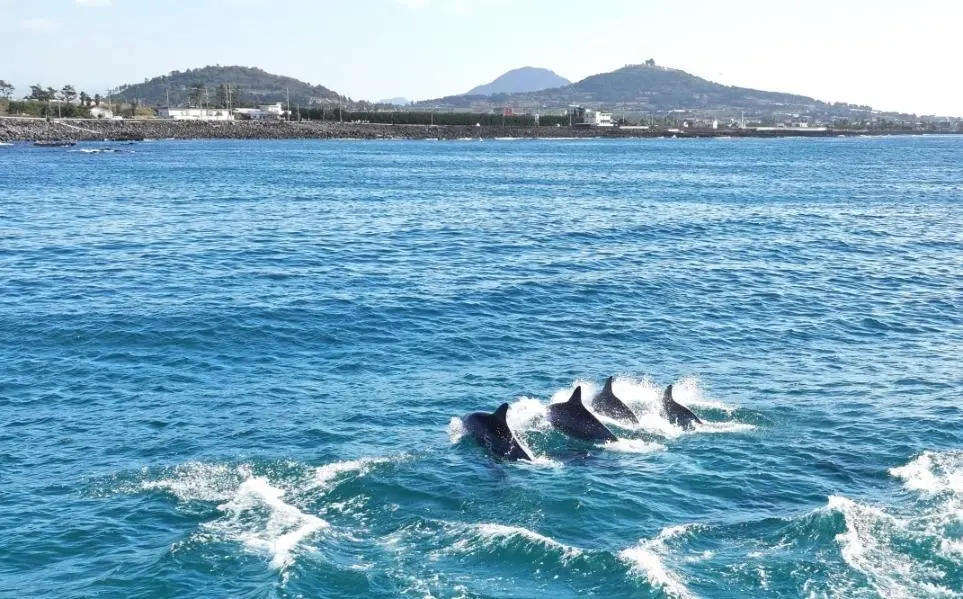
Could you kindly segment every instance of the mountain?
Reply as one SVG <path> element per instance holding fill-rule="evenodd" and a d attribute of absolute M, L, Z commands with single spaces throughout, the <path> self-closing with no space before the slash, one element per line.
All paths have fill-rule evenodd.
<path fill-rule="evenodd" d="M 463 95 L 479 95 L 486 96 L 496 94 L 507 94 L 532 92 L 569 85 L 570 81 L 547 69 L 532 67 L 523 67 L 506 72 L 488 84 L 478 86 Z"/>
<path fill-rule="evenodd" d="M 203 103 L 214 106 L 226 103 L 226 87 L 230 86 L 231 104 L 237 106 L 279 102 L 287 103 L 289 93 L 291 105 L 305 106 L 325 102 L 338 102 L 338 93 L 319 85 L 311 85 L 295 78 L 268 73 L 261 69 L 241 66 L 206 66 L 201 68 L 176 71 L 136 84 L 122 86 L 115 94 L 115 98 L 130 101 L 137 100 L 140 104 L 163 106 L 169 101 L 172 106 Z"/>
<path fill-rule="evenodd" d="M 656 114 L 678 111 L 702 115 L 727 115 L 737 117 L 743 112 L 757 116 L 787 113 L 801 115 L 845 115 L 850 112 L 866 112 L 870 107 L 845 104 L 832 105 L 805 96 L 722 85 L 679 70 L 658 66 L 651 61 L 645 64 L 627 66 L 608 73 L 593 75 L 570 85 L 524 93 L 498 94 L 486 97 L 475 95 L 459 95 L 418 103 L 415 107 L 457 110 L 487 111 L 504 106 L 510 106 L 543 111 L 564 110 L 572 103 L 598 109 L 615 110 L 621 113 Z"/>
<path fill-rule="evenodd" d="M 411 100 L 403 97 L 396 97 L 392 98 L 384 99 L 378 101 L 377 103 L 380 104 L 399 106 L 405 106 L 411 103 Z"/>
<path fill-rule="evenodd" d="M 680 70 L 644 64 L 640 65 L 630 65 L 609 73 L 593 75 L 561 90 L 567 101 L 582 103 L 601 103 L 615 106 L 632 105 L 650 111 L 740 108 L 750 110 L 778 107 L 787 108 L 808 108 L 821 103 L 814 99 L 805 96 L 722 85 L 690 74 Z M 540 99 L 551 101 L 551 96 L 543 94 Z"/>

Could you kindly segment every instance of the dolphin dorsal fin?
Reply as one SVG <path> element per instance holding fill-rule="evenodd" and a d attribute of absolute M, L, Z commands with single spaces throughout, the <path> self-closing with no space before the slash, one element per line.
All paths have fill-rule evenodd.
<path fill-rule="evenodd" d="M 577 386 L 567 403 L 572 403 L 576 405 L 582 405 L 581 386 Z"/>
<path fill-rule="evenodd" d="M 509 403 L 503 403 L 495 410 L 493 414 L 498 418 L 503 421 L 505 421 L 507 417 L 507 412 L 509 408 Z"/>
<path fill-rule="evenodd" d="M 607 393 L 611 394 L 614 392 L 612 391 L 613 379 L 615 377 L 609 376 L 606 381 L 603 388 L 602 393 Z"/>
<path fill-rule="evenodd" d="M 669 403 L 674 402 L 673 394 L 672 393 L 673 385 L 671 384 L 666 387 L 666 388 L 663 394 L 663 398 L 662 399 L 663 403 Z"/>

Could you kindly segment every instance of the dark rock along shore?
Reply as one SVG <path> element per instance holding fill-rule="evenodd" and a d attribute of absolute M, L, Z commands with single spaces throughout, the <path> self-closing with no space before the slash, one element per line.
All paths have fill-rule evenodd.
<path fill-rule="evenodd" d="M 867 131 L 803 131 L 797 130 L 767 131 L 716 129 L 689 130 L 546 127 L 499 127 L 391 125 L 310 121 L 274 122 L 241 121 L 223 122 L 155 120 L 60 120 L 1 118 L 0 123 L 0 141 L 51 141 L 58 140 L 81 141 L 154 139 L 425 139 L 433 138 L 448 139 L 510 137 L 516 138 L 607 137 L 664 137 L 668 136 L 701 137 L 735 136 L 742 137 L 774 137 L 793 136 L 816 137 L 863 134 Z"/>

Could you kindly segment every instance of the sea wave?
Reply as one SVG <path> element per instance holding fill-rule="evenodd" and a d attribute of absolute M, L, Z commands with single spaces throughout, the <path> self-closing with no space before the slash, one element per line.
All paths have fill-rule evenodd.
<path fill-rule="evenodd" d="M 380 464 L 401 462 L 409 458 L 407 454 L 385 457 L 368 457 L 330 463 L 312 468 L 302 464 L 288 464 L 290 472 L 285 475 L 265 475 L 251 464 L 189 463 L 161 470 L 157 476 L 146 470 L 142 471 L 143 480 L 120 490 L 130 492 L 165 492 L 186 503 L 199 502 L 216 503 L 216 518 L 201 523 L 196 531 L 185 541 L 174 545 L 175 552 L 195 543 L 230 542 L 238 543 L 251 552 L 266 555 L 272 568 L 285 572 L 315 534 L 333 526 L 317 514 L 343 512 L 355 498 L 334 502 L 325 502 L 324 497 L 344 482 L 365 476 Z"/>
<path fill-rule="evenodd" d="M 528 553 L 535 551 L 549 551 L 558 553 L 563 561 L 582 555 L 583 550 L 563 543 L 544 535 L 522 527 L 491 523 L 466 524 L 460 523 L 446 523 L 460 538 L 451 545 L 450 550 L 461 553 L 472 553 L 481 549 L 508 549 Z"/>
<path fill-rule="evenodd" d="M 929 496 L 933 496 L 948 493 L 955 495 L 963 495 L 963 451 L 937 452 L 927 451 L 904 466 L 891 468 L 889 472 L 892 476 L 903 479 L 905 489 L 921 492 Z"/>
<path fill-rule="evenodd" d="M 936 540 L 925 525 L 921 530 L 918 518 L 906 518 L 891 514 L 882 508 L 863 504 L 842 496 L 829 497 L 826 511 L 842 515 L 845 530 L 836 536 L 842 557 L 846 564 L 863 575 L 872 588 L 882 596 L 897 599 L 916 599 L 924 597 L 962 597 L 961 593 L 947 586 L 945 565 L 936 560 L 929 549 Z"/>
<path fill-rule="evenodd" d="M 334 482 L 345 474 L 351 473 L 358 477 L 362 477 L 368 474 L 378 465 L 388 463 L 396 463 L 409 459 L 407 453 L 390 457 L 369 457 L 332 463 L 320 466 L 314 470 L 313 481 L 306 486 L 311 489 L 320 487 L 326 489 L 331 488 Z"/>
<path fill-rule="evenodd" d="M 694 523 L 664 528 L 655 538 L 642 540 L 635 546 L 622 550 L 618 557 L 630 567 L 630 572 L 644 577 L 647 582 L 653 587 L 661 590 L 670 596 L 682 599 L 695 597 L 686 585 L 682 576 L 668 568 L 665 562 L 670 551 L 667 542 L 675 538 L 686 535 L 698 528 Z"/>
<path fill-rule="evenodd" d="M 311 535 L 320 530 L 329 527 L 329 523 L 314 515 L 305 513 L 295 506 L 284 501 L 285 491 L 273 485 L 265 477 L 251 477 L 243 482 L 233 497 L 217 508 L 225 513 L 225 517 L 203 525 L 204 529 L 216 537 L 226 540 L 235 540 L 252 550 L 270 555 L 270 566 L 281 571 L 293 562 L 295 549 Z"/>

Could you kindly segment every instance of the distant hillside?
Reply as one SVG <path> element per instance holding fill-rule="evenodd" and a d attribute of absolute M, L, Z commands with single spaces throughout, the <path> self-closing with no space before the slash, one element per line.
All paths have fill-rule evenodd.
<path fill-rule="evenodd" d="M 506 72 L 490 83 L 478 86 L 469 91 L 466 95 L 479 95 L 486 96 L 496 94 L 508 94 L 532 92 L 570 85 L 570 81 L 547 69 L 532 67 L 523 67 Z"/>
<path fill-rule="evenodd" d="M 632 65 L 607 73 L 594 75 L 570 85 L 526 93 L 498 94 L 488 97 L 473 95 L 459 95 L 419 103 L 418 107 L 458 110 L 483 110 L 506 106 L 522 107 L 543 110 L 565 110 L 571 103 L 628 113 L 663 114 L 673 110 L 697 114 L 726 114 L 738 117 L 743 110 L 747 114 L 764 115 L 787 113 L 810 115 L 845 114 L 853 109 L 865 112 L 869 108 L 842 104 L 830 105 L 805 96 L 728 86 L 712 82 L 679 70 L 648 64 Z"/>
<path fill-rule="evenodd" d="M 811 97 L 728 86 L 712 82 L 679 70 L 649 65 L 630 65 L 612 72 L 590 76 L 560 91 L 568 101 L 587 103 L 603 103 L 615 105 L 632 104 L 653 111 L 738 108 L 755 110 L 763 108 L 782 107 L 807 108 L 821 103 Z M 551 102 L 552 94 L 543 94 L 539 99 Z"/>
<path fill-rule="evenodd" d="M 398 106 L 406 106 L 412 102 L 408 99 L 403 97 L 393 97 L 395 98 L 383 99 L 378 101 L 377 103 L 380 104 Z"/>
<path fill-rule="evenodd" d="M 236 106 L 278 102 L 287 102 L 289 92 L 291 104 L 304 106 L 324 102 L 338 102 L 338 93 L 319 85 L 314 86 L 291 77 L 275 75 L 258 68 L 235 66 L 208 66 L 184 71 L 174 71 L 167 75 L 156 77 L 139 84 L 122 86 L 114 97 L 128 101 L 136 100 L 143 105 L 165 106 L 169 95 L 171 106 L 198 105 L 202 103 L 213 106 L 226 104 L 229 85 L 231 105 Z"/>

